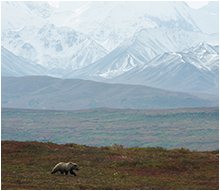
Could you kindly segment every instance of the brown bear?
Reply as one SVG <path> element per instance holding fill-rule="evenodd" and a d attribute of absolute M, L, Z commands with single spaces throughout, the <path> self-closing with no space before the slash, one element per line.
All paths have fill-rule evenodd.
<path fill-rule="evenodd" d="M 62 175 L 65 171 L 66 176 L 68 173 L 69 171 L 70 173 L 71 174 L 75 174 L 73 175 L 77 176 L 73 170 L 79 170 L 79 169 L 76 163 L 69 162 L 67 163 L 63 162 L 59 162 L 53 169 L 51 173 L 52 174 L 57 172 L 60 171 Z"/>

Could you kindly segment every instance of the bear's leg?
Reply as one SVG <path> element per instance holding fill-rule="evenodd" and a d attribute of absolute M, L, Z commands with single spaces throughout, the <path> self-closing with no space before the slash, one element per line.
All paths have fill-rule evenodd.
<path fill-rule="evenodd" d="M 61 174 L 63 174 L 63 171 L 61 171 Z"/>
<path fill-rule="evenodd" d="M 51 174 L 53 174 L 59 171 L 60 170 L 56 170 L 56 169 L 52 171 Z"/>
<path fill-rule="evenodd" d="M 68 175 L 68 171 L 66 171 L 65 174 Z"/>
<path fill-rule="evenodd" d="M 72 171 L 71 169 L 70 174 L 75 174 L 73 175 L 77 176 L 73 170 Z"/>

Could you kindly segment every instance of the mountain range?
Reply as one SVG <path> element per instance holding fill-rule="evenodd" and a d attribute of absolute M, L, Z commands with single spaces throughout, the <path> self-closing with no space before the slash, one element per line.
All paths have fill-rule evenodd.
<path fill-rule="evenodd" d="M 119 83 L 128 84 L 143 85 L 166 89 L 174 91 L 178 91 L 195 93 L 196 92 L 208 94 L 218 95 L 219 89 L 219 47 L 210 45 L 205 43 L 201 43 L 195 46 L 181 52 L 168 52 L 160 54 L 152 59 L 148 62 L 144 63 L 144 60 L 147 60 L 147 51 L 141 54 L 144 56 L 138 57 L 138 49 L 135 49 L 135 46 L 121 46 L 101 59 L 87 66 L 77 70 L 54 68 L 49 69 L 46 67 L 24 58 L 20 56 L 15 55 L 3 47 L 2 48 L 2 76 L 13 76 L 38 75 L 45 75 L 56 76 L 64 78 L 69 78 L 86 79 L 110 83 Z"/>
<path fill-rule="evenodd" d="M 183 52 L 171 53 L 164 53 L 158 56 L 157 56 L 146 64 L 139 67 L 136 67 L 125 73 L 112 79 L 111 82 L 119 83 L 134 84 L 139 84 L 144 85 L 167 89 L 178 91 L 208 93 L 218 95 L 219 87 L 219 46 L 211 46 L 207 44 L 202 43 L 197 46 L 193 47 L 188 50 Z"/>
<path fill-rule="evenodd" d="M 210 2 L 205 6 L 199 9 L 192 9 L 184 2 L 152 2 L 148 1 L 134 2 L 117 1 L 107 2 L 84 2 L 59 2 L 59 7 L 53 7 L 47 2 L 11 2 L 3 1 L 1 5 L 2 16 L 1 37 L 2 76 L 14 77 L 30 75 L 46 75 L 65 79 L 74 78 L 111 83 L 120 83 L 155 87 L 175 91 L 218 95 L 219 57 L 218 2 Z"/>
<path fill-rule="evenodd" d="M 73 1 L 66 2 L 61 0 L 58 7 L 53 7 L 45 1 L 43 2 L 2 2 L 2 14 L 4 18 L 2 21 L 2 29 L 20 29 L 27 25 L 33 25 L 40 27 L 47 23 L 51 23 L 57 26 L 66 26 L 74 29 L 94 39 L 104 46 L 107 50 L 112 50 L 115 48 L 126 39 L 134 35 L 134 33 L 144 28 L 152 28 L 164 26 L 174 28 L 178 27 L 187 31 L 198 31 L 210 34 L 219 32 L 218 23 L 218 2 L 209 2 L 209 4 L 199 9 L 192 9 L 184 2 L 177 2 L 165 1 L 161 2 L 147 1 L 138 2 L 134 1 L 103 1 L 99 2 L 93 1 L 88 2 L 86 1 L 79 2 Z M 14 12 L 18 13 L 16 18 L 12 16 Z"/>

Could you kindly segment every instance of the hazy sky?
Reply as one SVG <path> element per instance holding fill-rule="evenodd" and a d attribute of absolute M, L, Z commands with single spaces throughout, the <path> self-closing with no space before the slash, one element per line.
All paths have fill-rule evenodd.
<path fill-rule="evenodd" d="M 186 1 L 188 5 L 192 8 L 196 8 L 194 9 L 200 8 L 208 3 L 210 1 Z M 58 2 L 60 1 L 48 1 L 49 3 L 50 4 L 55 7 L 58 7 L 59 6 Z"/>
<path fill-rule="evenodd" d="M 188 5 L 192 8 L 196 8 L 194 9 L 200 8 L 207 4 L 209 1 L 186 1 Z"/>

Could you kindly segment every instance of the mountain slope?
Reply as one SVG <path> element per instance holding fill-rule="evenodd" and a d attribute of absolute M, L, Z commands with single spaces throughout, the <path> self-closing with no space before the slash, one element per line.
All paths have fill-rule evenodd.
<path fill-rule="evenodd" d="M 187 51 L 175 53 L 165 53 L 157 56 L 149 62 L 142 66 L 133 69 L 121 75 L 110 80 L 113 83 L 140 84 L 177 91 L 195 92 L 215 94 L 218 95 L 218 90 L 219 86 L 218 82 L 219 64 L 219 58 L 218 47 L 208 45 L 208 44 L 201 43 L 197 46 L 193 47 Z"/>
<path fill-rule="evenodd" d="M 15 55 L 3 47 L 1 47 L 1 76 L 12 76 L 16 77 L 30 75 L 42 75 L 48 73 L 47 69 L 41 66 L 40 65 L 28 60 L 21 57 L 19 57 Z"/>
<path fill-rule="evenodd" d="M 200 107 L 211 106 L 216 106 L 219 104 L 217 103 L 201 99 L 186 93 L 173 92 L 144 86 L 99 83 L 91 81 L 77 80 L 72 79 L 64 80 L 56 78 L 35 76 L 37 77 L 24 77 L 16 78 L 2 77 L 2 107 L 24 108 L 45 109 L 54 109 L 71 110 L 93 108 L 103 107 L 116 108 L 134 108 L 139 109 L 162 108 Z"/>

